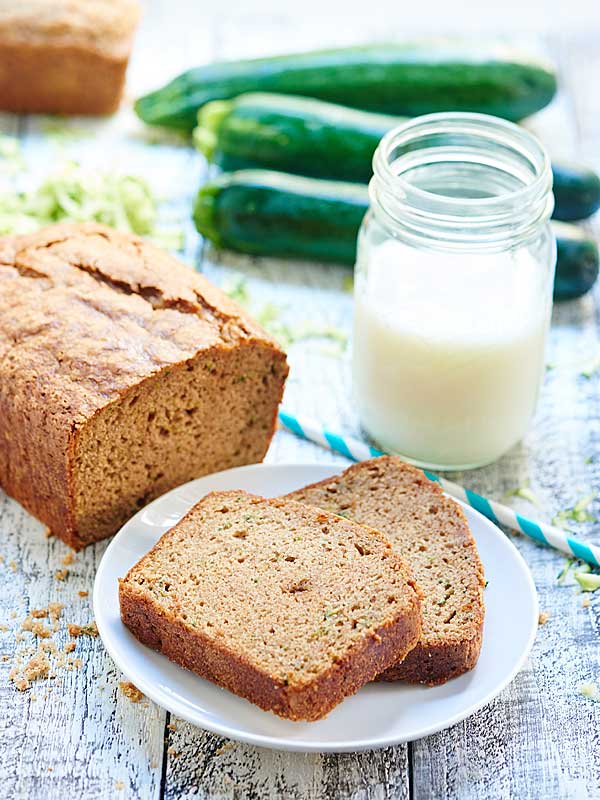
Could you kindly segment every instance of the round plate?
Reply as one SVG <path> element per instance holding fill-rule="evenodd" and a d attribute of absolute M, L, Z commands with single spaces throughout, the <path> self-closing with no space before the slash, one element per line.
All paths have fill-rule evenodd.
<path fill-rule="evenodd" d="M 285 721 L 193 674 L 139 643 L 119 620 L 118 581 L 203 495 L 214 490 L 242 489 L 265 496 L 278 496 L 341 471 L 333 465 L 268 465 L 260 464 L 225 471 L 190 482 L 156 499 L 127 522 L 108 547 L 96 575 L 93 599 L 96 622 L 105 647 L 127 678 L 156 703 L 195 725 L 221 735 L 257 745 L 292 751 L 349 752 L 378 748 L 412 740 L 437 732 L 462 720 L 492 700 L 511 681 L 522 666 L 532 646 L 538 623 L 537 595 L 528 568 L 515 547 L 501 531 L 478 512 L 463 505 L 483 563 L 488 584 L 485 594 L 486 611 L 482 651 L 476 669 L 439 687 L 430 688 L 399 683 L 371 683 L 336 707 L 326 719 L 310 723 Z"/>

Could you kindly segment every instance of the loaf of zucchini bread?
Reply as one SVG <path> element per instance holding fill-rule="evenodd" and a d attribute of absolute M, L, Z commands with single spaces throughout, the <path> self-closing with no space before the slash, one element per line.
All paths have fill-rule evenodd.
<path fill-rule="evenodd" d="M 121 96 L 134 33 L 138 22 L 140 8 L 138 0 L 20 0 L 0 0 L 0 109 L 12 111 L 75 114 L 105 114 L 116 110 Z"/>
<path fill-rule="evenodd" d="M 287 370 L 286 356 L 272 339 L 232 301 L 193 270 L 141 239 L 94 223 L 75 224 L 63 223 L 30 234 L 0 238 L 0 486 L 73 548 L 79 548 L 115 533 L 128 517 L 153 498 L 186 481 L 207 473 L 262 460 L 272 437 Z"/>

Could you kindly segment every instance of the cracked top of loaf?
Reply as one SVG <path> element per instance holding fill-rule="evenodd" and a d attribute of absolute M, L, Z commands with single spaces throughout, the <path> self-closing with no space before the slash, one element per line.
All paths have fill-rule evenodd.
<path fill-rule="evenodd" d="M 26 392 L 62 407 L 75 423 L 85 419 L 133 385 L 171 365 L 182 363 L 203 349 L 234 347 L 244 341 L 263 340 L 279 351 L 278 346 L 246 313 L 203 277 L 173 257 L 136 236 L 93 223 L 76 224 L 62 223 L 25 235 L 0 238 L 0 381 L 11 392 Z"/>

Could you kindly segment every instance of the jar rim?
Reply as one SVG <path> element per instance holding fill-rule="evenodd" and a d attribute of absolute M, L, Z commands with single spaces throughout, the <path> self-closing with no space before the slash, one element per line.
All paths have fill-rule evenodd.
<path fill-rule="evenodd" d="M 541 143 L 533 134 L 513 123 L 491 115 L 463 112 L 440 112 L 411 119 L 388 132 L 382 139 L 373 157 L 374 176 L 369 187 L 373 204 L 395 223 L 412 231 L 414 235 L 439 237 L 457 241 L 478 239 L 496 241 L 528 235 L 551 215 L 553 207 L 552 174 L 549 156 Z M 494 167 L 498 173 L 512 176 L 518 186 L 486 196 L 458 196 L 436 192 L 416 185 L 405 177 L 405 173 L 415 167 L 436 164 L 435 153 L 440 163 L 460 162 L 482 167 Z"/>

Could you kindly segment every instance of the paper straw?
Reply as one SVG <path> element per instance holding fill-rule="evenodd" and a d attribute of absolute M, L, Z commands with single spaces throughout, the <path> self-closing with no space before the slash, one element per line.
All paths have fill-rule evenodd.
<path fill-rule="evenodd" d="M 548 545 L 570 556 L 584 561 L 594 566 L 600 566 L 600 546 L 585 543 L 567 531 L 543 522 L 531 520 L 517 513 L 507 506 L 479 495 L 431 472 L 423 470 L 426 477 L 439 483 L 447 494 L 464 502 L 475 509 L 496 524 L 501 524 L 518 531 L 540 543 Z M 281 425 L 293 434 L 340 454 L 353 461 L 360 461 L 386 454 L 354 438 L 340 435 L 324 429 L 319 423 L 304 417 L 297 417 L 282 410 L 278 413 Z"/>

